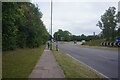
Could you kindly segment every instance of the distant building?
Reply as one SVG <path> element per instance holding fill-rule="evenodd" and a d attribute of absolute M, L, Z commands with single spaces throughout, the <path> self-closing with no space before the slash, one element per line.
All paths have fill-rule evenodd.
<path fill-rule="evenodd" d="M 95 36 L 95 32 L 93 32 L 93 36 Z"/>
<path fill-rule="evenodd" d="M 87 41 L 83 40 L 80 42 L 84 43 Z"/>

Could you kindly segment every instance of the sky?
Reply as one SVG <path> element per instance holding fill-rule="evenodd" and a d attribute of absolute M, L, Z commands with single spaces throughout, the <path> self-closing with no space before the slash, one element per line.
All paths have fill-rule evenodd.
<path fill-rule="evenodd" d="M 108 8 L 113 6 L 116 7 L 116 13 L 118 10 L 118 2 L 117 0 L 112 2 L 107 1 L 105 2 L 102 0 L 100 1 L 102 2 L 94 1 L 96 0 L 90 1 L 89 2 L 85 0 L 86 1 L 79 1 L 73 0 L 71 1 L 53 1 L 53 9 L 52 16 L 53 14 L 53 18 L 52 22 L 53 20 L 52 26 L 53 32 L 51 33 L 55 34 L 53 33 L 59 30 L 57 29 L 67 30 L 73 34 L 74 35 L 79 35 L 83 34 L 88 35 L 93 35 L 93 31 L 94 33 L 95 31 L 96 35 L 100 33 L 101 31 L 99 27 L 97 26 L 96 25 L 99 20 L 100 20 L 101 16 L 102 15 L 103 15 Z M 32 3 L 37 4 L 39 8 L 43 15 L 42 20 L 46 27 L 49 33 L 51 28 L 50 23 L 51 18 L 50 13 L 50 9 L 51 11 L 50 6 L 51 6 L 50 1 L 44 0 L 46 1 L 39 1 L 41 0 L 37 1 L 33 0 Z"/>

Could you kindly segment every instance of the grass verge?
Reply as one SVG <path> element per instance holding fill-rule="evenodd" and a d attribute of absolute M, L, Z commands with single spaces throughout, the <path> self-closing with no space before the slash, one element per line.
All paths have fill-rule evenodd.
<path fill-rule="evenodd" d="M 2 77 L 5 78 L 28 78 L 28 77 L 32 71 L 36 64 L 39 58 L 43 52 L 43 51 L 45 47 L 45 45 L 42 46 L 38 48 L 30 49 L 18 49 L 14 51 L 9 51 L 3 52 L 2 59 Z"/>
<path fill-rule="evenodd" d="M 96 39 L 98 40 L 93 40 L 85 42 L 84 45 L 93 46 L 100 46 L 101 41 L 102 42 L 105 42 L 105 39 Z"/>
<path fill-rule="evenodd" d="M 102 49 L 113 50 L 118 51 L 118 47 L 112 47 L 104 46 L 100 46 L 101 41 L 102 42 L 105 42 L 105 39 L 99 39 L 97 40 L 93 40 L 85 42 L 82 46 L 81 44 L 80 46 L 88 48 L 93 48 Z"/>
<path fill-rule="evenodd" d="M 64 73 L 66 78 L 99 78 L 102 76 L 100 76 L 86 67 L 81 64 L 77 61 L 73 59 L 65 54 L 61 52 L 53 50 L 53 52 L 52 50 L 53 54 L 55 57 L 58 63 L 61 67 Z"/>

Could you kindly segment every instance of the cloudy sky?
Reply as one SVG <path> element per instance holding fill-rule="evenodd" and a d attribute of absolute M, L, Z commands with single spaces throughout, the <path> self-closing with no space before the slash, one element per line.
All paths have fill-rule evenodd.
<path fill-rule="evenodd" d="M 103 0 L 100 2 L 93 0 L 95 1 L 79 1 L 73 0 L 75 1 L 53 1 L 53 24 L 52 22 L 53 28 L 53 33 L 57 31 L 59 30 L 57 29 L 67 30 L 71 32 L 72 34 L 77 35 L 85 34 L 86 35 L 92 35 L 94 31 L 97 34 L 99 34 L 101 30 L 100 30 L 98 26 L 96 26 L 96 25 L 98 21 L 99 19 L 100 21 L 100 17 L 108 8 L 113 6 L 117 8 L 116 11 L 118 10 L 118 2 L 117 0 L 113 2 L 109 2 L 109 1 L 104 2 Z M 49 33 L 50 31 L 50 1 L 34 1 L 36 0 L 32 1 L 35 4 L 37 4 L 40 10 L 43 14 L 42 20 L 44 23 Z"/>

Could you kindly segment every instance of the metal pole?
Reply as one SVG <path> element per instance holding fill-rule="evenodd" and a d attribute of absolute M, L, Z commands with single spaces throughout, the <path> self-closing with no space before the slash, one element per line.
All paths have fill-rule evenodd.
<path fill-rule="evenodd" d="M 51 1 L 51 38 L 52 36 L 52 0 Z M 52 37 L 51 40 L 51 45 L 50 50 L 52 50 Z"/>
<path fill-rule="evenodd" d="M 118 3 L 118 17 L 119 23 L 118 21 L 119 25 L 118 24 L 119 28 L 120 29 L 120 0 Z M 119 63 L 120 59 L 120 54 L 118 54 L 118 61 Z M 119 67 L 118 71 L 119 74 L 117 75 L 120 76 L 120 69 Z M 118 46 L 118 53 L 120 53 L 120 48 Z M 120 67 L 120 65 L 118 62 L 118 68 L 119 66 Z M 118 34 L 120 33 L 120 31 L 119 29 Z M 119 36 L 119 37 L 120 37 L 120 36 Z"/>
<path fill-rule="evenodd" d="M 120 29 L 120 0 L 118 3 L 118 26 Z"/>

